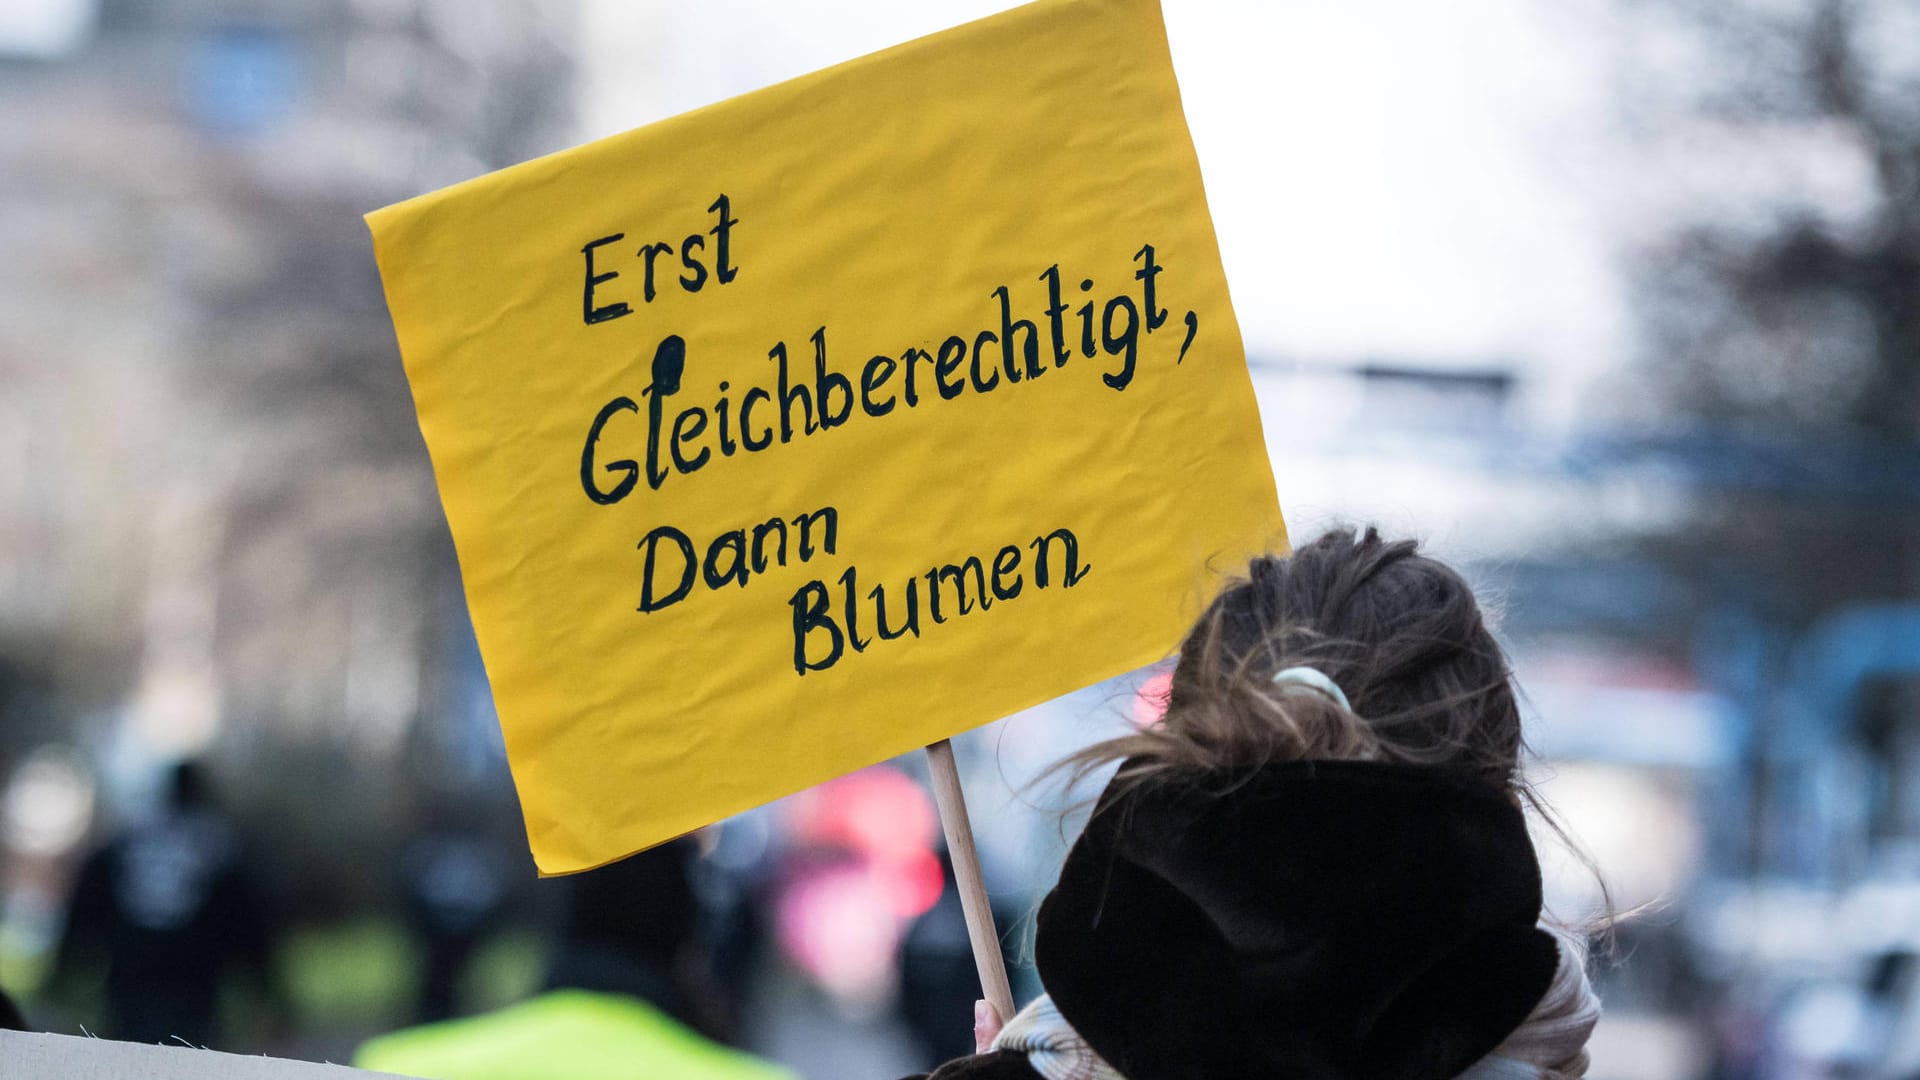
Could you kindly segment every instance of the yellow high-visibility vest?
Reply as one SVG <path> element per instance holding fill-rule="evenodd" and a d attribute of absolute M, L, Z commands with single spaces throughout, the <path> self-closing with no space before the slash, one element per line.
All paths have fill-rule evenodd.
<path fill-rule="evenodd" d="M 568 989 L 553 991 L 491 1013 L 405 1029 L 371 1039 L 360 1047 L 353 1060 L 356 1067 L 437 1080 L 798 1080 L 792 1071 L 703 1037 L 642 1000 L 629 996 Z"/>

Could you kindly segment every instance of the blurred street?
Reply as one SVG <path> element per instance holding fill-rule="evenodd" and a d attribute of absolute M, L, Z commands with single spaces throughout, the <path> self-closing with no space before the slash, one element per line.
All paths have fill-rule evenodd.
<path fill-rule="evenodd" d="M 1573 923 L 1627 913 L 1596 974 L 1607 1010 L 1592 1044 L 1594 1079 L 1920 1077 L 1920 0 L 1629 0 L 1293 3 L 1164 0 L 1166 20 L 1290 533 L 1300 542 L 1339 522 L 1415 537 L 1470 576 L 1515 663 L 1541 790 L 1598 866 L 1608 893 L 1550 831 L 1539 832 L 1550 910 Z M 422 192 L 769 84 L 997 10 L 984 0 L 786 4 L 749 0 L 14 0 L 0 7 L 0 535 L 0 985 L 39 1030 L 132 1039 L 163 1031 L 212 1048 L 345 1063 L 382 1032 L 520 1003 L 557 984 L 583 904 L 566 879 L 538 880 L 362 214 Z M 970 1050 L 975 973 L 922 759 L 911 754 L 702 830 L 687 850 L 685 933 L 655 947 L 688 1028 L 817 1080 L 896 1077 Z M 1158 665 L 1007 718 L 954 739 L 1017 999 L 1033 996 L 1032 919 L 1095 791 L 1063 789 L 1050 763 L 1147 719 Z M 126 940 L 145 941 L 151 968 L 107 976 L 103 957 Z"/>

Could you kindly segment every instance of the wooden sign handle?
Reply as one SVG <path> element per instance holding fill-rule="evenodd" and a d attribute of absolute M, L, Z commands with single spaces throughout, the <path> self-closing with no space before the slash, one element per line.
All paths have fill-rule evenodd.
<path fill-rule="evenodd" d="M 1005 1023 L 1015 1013 L 1011 991 L 988 897 L 985 889 L 951 743 L 945 738 L 926 747 L 934 792 L 954 869 L 965 921 L 984 996 Z"/>

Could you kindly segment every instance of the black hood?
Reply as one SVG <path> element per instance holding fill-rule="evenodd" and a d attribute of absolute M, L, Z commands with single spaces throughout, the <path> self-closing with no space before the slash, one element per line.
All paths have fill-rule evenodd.
<path fill-rule="evenodd" d="M 1270 766 L 1235 781 L 1226 795 L 1162 784 L 1102 802 L 1038 915 L 1036 955 L 1040 977 L 1066 1020 L 1128 1080 L 1188 1078 L 1452 1078 L 1489 1052 L 1521 1023 L 1547 990 L 1559 958 L 1553 938 L 1536 927 L 1542 904 L 1539 866 L 1518 806 L 1482 780 L 1434 768 L 1355 762 L 1301 762 Z"/>

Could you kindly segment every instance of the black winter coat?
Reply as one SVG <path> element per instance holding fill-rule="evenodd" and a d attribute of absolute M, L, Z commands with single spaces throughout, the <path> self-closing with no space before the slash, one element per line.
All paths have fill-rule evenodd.
<path fill-rule="evenodd" d="M 1556 944 L 1537 924 L 1541 909 L 1541 876 L 1521 811 L 1508 794 L 1478 778 L 1438 768 L 1364 762 L 1297 762 L 1266 767 L 1246 777 L 1181 787 L 1159 785 L 1101 803 L 1037 916 L 1036 958 L 1042 982 L 1073 1029 L 1128 1079 L 1449 1080 L 1483 1057 L 1519 1026 L 1547 989 L 1559 960 Z M 932 1080 L 1035 1080 L 1023 1054 L 1003 1051 L 958 1059 L 931 1073 Z"/>

